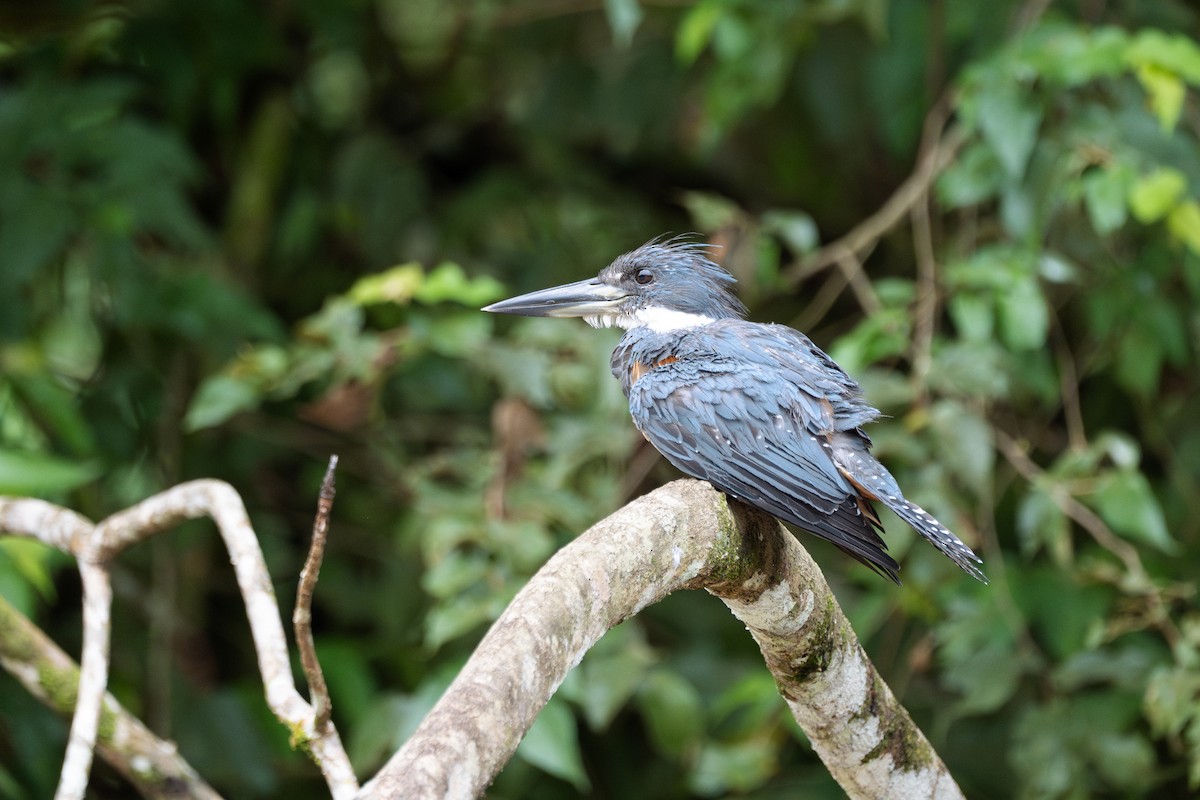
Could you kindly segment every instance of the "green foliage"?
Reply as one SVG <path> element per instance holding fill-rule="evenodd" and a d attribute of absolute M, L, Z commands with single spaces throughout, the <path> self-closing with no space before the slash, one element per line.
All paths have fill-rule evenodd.
<path fill-rule="evenodd" d="M 1200 17 L 1181 0 L 1129 4 L 927 3 L 911 0 L 561 4 L 388 0 L 272 6 L 222 0 L 197 4 L 69 4 L 0 17 L 6 31 L 0 105 L 0 490 L 63 502 L 97 519 L 184 479 L 218 476 L 242 491 L 284 598 L 301 561 L 317 483 L 329 452 L 342 456 L 332 538 L 316 599 L 317 635 L 339 725 L 360 775 L 370 774 L 415 728 L 505 604 L 557 547 L 635 495 L 674 476 L 636 435 L 606 363 L 617 334 L 559 320 L 499 320 L 476 310 L 498 297 L 589 275 L 618 253 L 665 231 L 700 230 L 736 277 L 754 318 L 799 324 L 849 370 L 889 418 L 870 428 L 879 453 L 911 495 L 983 552 L 991 586 L 975 586 L 895 519 L 884 520 L 906 584 L 896 590 L 807 536 L 867 649 L 971 797 L 1183 796 L 1200 788 L 1200 625 L 1194 569 L 1200 554 L 1200 364 L 1195 333 L 1200 322 Z M 838 794 L 786 711 L 743 628 L 711 597 L 674 596 L 608 633 L 566 681 L 491 791 L 497 797 Z M 113 690 L 179 744 L 184 755 L 229 796 L 326 796 L 319 777 L 266 712 L 227 561 L 208 526 L 195 525 L 119 559 Z M 66 729 L 0 677 L 0 797 L 49 796 Z M 0 541 L 0 590 L 67 646 L 79 636 L 71 561 L 37 544 Z M 929 226 L 903 219 L 850 254 L 820 249 L 873 214 L 920 162 L 924 115 L 941 96 L 950 114 L 938 151 L 952 154 L 928 197 Z"/>

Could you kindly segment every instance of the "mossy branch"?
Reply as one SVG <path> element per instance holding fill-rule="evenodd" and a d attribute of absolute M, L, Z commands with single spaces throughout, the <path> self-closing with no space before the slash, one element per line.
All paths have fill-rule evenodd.
<path fill-rule="evenodd" d="M 551 558 L 498 619 L 449 689 L 407 742 L 363 789 L 360 797 L 471 798 L 481 794 L 512 755 L 526 731 L 572 667 L 608 629 L 678 589 L 705 589 L 723 600 L 754 636 L 789 708 L 834 777 L 851 797 L 955 798 L 963 796 L 939 757 L 872 667 L 818 568 L 801 546 L 775 519 L 727 500 L 706 482 L 677 481 L 633 502 L 596 525 Z"/>

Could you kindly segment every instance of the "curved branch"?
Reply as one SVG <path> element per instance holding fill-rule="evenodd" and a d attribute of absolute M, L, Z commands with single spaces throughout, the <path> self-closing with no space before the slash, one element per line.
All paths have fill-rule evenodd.
<path fill-rule="evenodd" d="M 771 517 L 727 501 L 707 483 L 684 479 L 634 501 L 596 525 L 552 557 L 498 619 L 449 689 L 407 742 L 365 787 L 359 797 L 468 798 L 480 795 L 512 755 L 525 732 L 566 675 L 605 631 L 679 588 L 703 588 L 720 597 L 751 630 L 791 710 L 831 772 L 852 797 L 961 798 L 961 793 L 938 756 L 875 672 L 817 568 L 797 541 Z"/>
<path fill-rule="evenodd" d="M 157 737 L 139 720 L 131 714 L 110 694 L 105 693 L 100 711 L 96 748 L 103 759 L 128 780 L 143 797 L 179 800 L 220 800 L 220 796 L 202 780 L 173 744 Z M 0 595 L 0 664 L 35 697 L 62 716 L 70 716 L 75 708 L 81 668 L 36 626 Z"/>
<path fill-rule="evenodd" d="M 210 517 L 215 522 L 227 548 L 243 598 L 269 707 L 290 730 L 294 744 L 303 746 L 320 768 L 335 799 L 356 795 L 358 784 L 337 732 L 332 725 L 318 726 L 316 710 L 300 696 L 294 681 L 282 620 L 264 557 L 239 495 L 229 484 L 215 480 L 198 480 L 176 486 L 94 525 L 84 517 L 43 501 L 0 497 L 0 531 L 33 538 L 73 554 L 79 561 L 85 589 L 85 647 L 76 710 L 58 795 L 65 798 L 82 797 L 98 725 L 108 659 L 108 617 L 112 595 L 107 590 L 107 562 L 124 549 L 191 518 Z"/>

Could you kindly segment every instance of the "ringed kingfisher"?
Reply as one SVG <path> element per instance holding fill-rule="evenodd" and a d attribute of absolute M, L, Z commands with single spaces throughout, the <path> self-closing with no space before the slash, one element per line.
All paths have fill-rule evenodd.
<path fill-rule="evenodd" d="M 609 363 L 627 398 L 634 423 L 649 442 L 678 470 L 708 482 L 724 493 L 828 540 L 877 572 L 898 583 L 899 564 L 888 554 L 873 501 L 885 505 L 970 575 L 987 583 L 974 552 L 925 510 L 905 498 L 891 473 L 870 453 L 871 440 L 862 428 L 881 414 L 864 400 L 859 385 L 804 334 L 783 325 L 746 321 L 747 310 L 731 291 L 735 278 L 711 260 L 704 243 L 656 240 L 621 256 L 590 279 L 533 292 L 492 304 L 483 311 L 529 316 L 581 317 L 593 327 L 619 327 L 625 330 Z"/>

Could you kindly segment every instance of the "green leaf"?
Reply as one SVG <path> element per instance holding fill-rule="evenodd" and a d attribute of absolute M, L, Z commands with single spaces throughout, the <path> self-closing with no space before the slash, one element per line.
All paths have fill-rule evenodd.
<path fill-rule="evenodd" d="M 1188 724 L 1200 717 L 1200 672 L 1193 668 L 1176 666 L 1159 668 L 1147 683 L 1144 702 L 1146 716 L 1154 732 L 1159 735 L 1178 736 Z"/>
<path fill-rule="evenodd" d="M 677 758 L 687 755 L 704 740 L 705 723 L 702 698 L 696 688 L 676 672 L 665 669 L 656 669 L 649 673 L 637 691 L 637 703 L 647 724 L 651 741 L 659 751 Z"/>
<path fill-rule="evenodd" d="M 1188 200 L 1174 207 L 1169 214 L 1167 220 L 1168 230 L 1188 248 L 1194 254 L 1200 256 L 1200 204 L 1195 200 Z"/>
<path fill-rule="evenodd" d="M 1183 34 L 1169 34 L 1158 30 L 1148 29 L 1138 33 L 1128 47 L 1126 56 L 1129 63 L 1136 67 L 1151 65 L 1176 73 L 1193 85 L 1200 86 L 1200 47 L 1195 40 Z"/>
<path fill-rule="evenodd" d="M 704 747 L 694 770 L 689 776 L 689 782 L 694 792 L 704 796 L 726 795 L 731 792 L 738 794 L 748 793 L 763 786 L 778 769 L 778 744 L 767 739 L 765 732 L 755 737 L 731 743 L 711 742 Z"/>
<path fill-rule="evenodd" d="M 1049 325 L 1049 313 L 1044 296 L 1036 279 L 1028 275 L 1016 281 L 1009 291 L 998 296 L 1000 331 L 1002 338 L 1009 349 L 1018 352 L 1041 348 L 1045 343 Z"/>
<path fill-rule="evenodd" d="M 960 291 L 951 294 L 948 303 L 948 311 L 960 336 L 967 341 L 987 341 L 993 336 L 995 323 L 994 304 L 991 297 L 978 292 Z"/>
<path fill-rule="evenodd" d="M 1049 550 L 1057 564 L 1065 565 L 1069 562 L 1071 551 L 1068 518 L 1048 492 L 1035 487 L 1030 493 L 1023 497 L 1017 510 L 1016 523 L 1022 554 L 1029 558 L 1044 546 Z"/>
<path fill-rule="evenodd" d="M 239 413 L 257 408 L 261 400 L 261 396 L 257 381 L 252 381 L 230 375 L 218 374 L 207 379 L 200 385 L 184 417 L 183 426 L 185 431 L 193 432 L 218 425 Z"/>
<path fill-rule="evenodd" d="M 762 224 L 765 231 L 778 235 L 795 254 L 803 254 L 813 251 L 819 243 L 819 235 L 815 221 L 809 214 L 801 211 L 776 209 L 765 212 L 761 218 Z"/>
<path fill-rule="evenodd" d="M 1153 748 L 1144 736 L 1130 732 L 1101 731 L 1089 738 L 1089 748 L 1091 759 L 1097 770 L 1111 786 L 1127 790 L 1145 790 L 1152 781 L 1156 764 L 1156 756 Z"/>
<path fill-rule="evenodd" d="M 1151 330 L 1139 321 L 1135 321 L 1126 330 L 1118 342 L 1116 352 L 1116 377 L 1121 384 L 1131 391 L 1144 397 L 1151 397 L 1157 392 L 1164 355 L 1164 342 Z"/>
<path fill-rule="evenodd" d="M 950 208 L 959 208 L 978 204 L 998 194 L 1005 181 L 1004 168 L 994 149 L 983 142 L 977 142 L 965 147 L 961 155 L 938 177 L 936 184 L 939 202 Z"/>
<path fill-rule="evenodd" d="M 981 130 L 1010 177 L 1016 178 L 1022 175 L 1034 146 L 1042 117 L 1042 110 L 1031 102 L 1031 95 L 1020 82 L 1013 80 L 999 80 L 985 87 L 978 98 L 978 117 Z"/>
<path fill-rule="evenodd" d="M 54 441 L 60 443 L 75 455 L 84 456 L 93 454 L 95 447 L 94 437 L 87 421 L 79 409 L 79 401 L 77 396 L 46 373 L 30 373 L 9 375 L 8 380 L 26 411 Z"/>
<path fill-rule="evenodd" d="M 681 201 L 696 227 L 703 231 L 715 231 L 738 222 L 745 217 L 745 212 L 733 201 L 717 193 L 696 191 L 687 191 L 682 194 Z"/>
<path fill-rule="evenodd" d="M 722 13 L 721 3 L 711 0 L 707 2 L 702 2 L 688 10 L 679 25 L 676 35 L 675 49 L 676 57 L 685 64 L 690 64 L 695 61 L 711 41 L 716 24 Z"/>
<path fill-rule="evenodd" d="M 504 293 L 504 287 L 497 280 L 485 275 L 469 279 L 458 264 L 446 262 L 439 265 L 429 272 L 422 284 L 417 287 L 414 297 L 418 302 L 429 304 L 452 302 L 471 307 L 478 307 L 500 298 Z"/>
<path fill-rule="evenodd" d="M 69 558 L 55 549 L 36 540 L 6 536 L 0 540 L 0 575 L 10 570 L 19 578 L 20 582 L 36 590 L 39 596 L 46 600 L 53 601 L 56 595 L 53 570 L 64 558 Z M 26 614 L 31 613 L 33 602 L 30 596 L 30 602 L 14 603 Z M 5 583 L 0 577 L 0 584 Z"/>
<path fill-rule="evenodd" d="M 569 782 L 581 793 L 590 790 L 590 782 L 584 770 L 574 717 L 565 703 L 557 698 L 552 698 L 541 711 L 516 751 L 516 755 L 525 761 L 554 776 Z"/>
<path fill-rule="evenodd" d="M 990 484 L 995 458 L 995 452 L 991 439 L 991 429 L 984 419 L 961 404 L 950 400 L 938 401 L 932 410 L 930 420 L 939 455 L 943 463 L 968 486 L 979 495 L 985 493 Z"/>
<path fill-rule="evenodd" d="M 23 496 L 28 495 L 50 495 L 65 492 L 90 482 L 100 474 L 100 467 L 93 462 L 69 460 L 45 454 L 0 448 L 0 494 Z"/>
<path fill-rule="evenodd" d="M 962 699 L 956 704 L 958 709 L 967 714 L 986 714 L 1003 707 L 1012 697 L 1026 668 L 1026 660 L 1020 650 L 1002 642 L 994 642 L 956 661 L 945 670 L 944 677 L 946 685 L 962 693 Z"/>
<path fill-rule="evenodd" d="M 1145 476 L 1140 472 L 1132 470 L 1114 470 L 1106 473 L 1097 482 L 1096 489 L 1086 499 L 1116 532 L 1130 539 L 1151 545 L 1166 553 L 1177 552 L 1177 544 L 1170 536 L 1161 507 Z"/>
<path fill-rule="evenodd" d="M 1128 197 L 1130 209 L 1138 221 L 1147 224 L 1162 219 L 1177 205 L 1183 196 L 1187 186 L 1186 177 L 1179 171 L 1169 167 L 1161 167 L 1136 181 L 1131 189 Z"/>
<path fill-rule="evenodd" d="M 346 293 L 346 297 L 358 305 L 368 305 L 382 303 L 391 303 L 407 306 L 425 279 L 423 269 L 417 263 L 406 263 L 375 274 L 365 276 L 356 281 Z"/>
<path fill-rule="evenodd" d="M 609 631 L 592 650 L 588 652 L 578 667 L 578 690 L 574 696 L 592 730 L 599 732 L 605 731 L 639 686 L 648 667 L 655 659 L 642 639 L 638 629 L 631 625 L 623 625 Z"/>
<path fill-rule="evenodd" d="M 631 44 L 635 33 L 644 17 L 644 13 L 638 0 L 604 0 L 605 10 L 609 25 L 612 31 L 614 43 L 619 47 L 626 48 Z"/>
<path fill-rule="evenodd" d="M 1101 235 L 1106 235 L 1123 226 L 1127 219 L 1127 201 L 1133 182 L 1132 170 L 1122 164 L 1117 164 L 1104 169 L 1094 169 L 1086 173 L 1082 179 L 1085 206 L 1094 230 Z"/>
<path fill-rule="evenodd" d="M 1153 64 L 1145 64 L 1137 68 L 1137 77 L 1149 96 L 1151 108 L 1164 132 L 1170 133 L 1175 127 L 1180 117 L 1186 92 L 1184 82 L 1174 73 Z"/>

